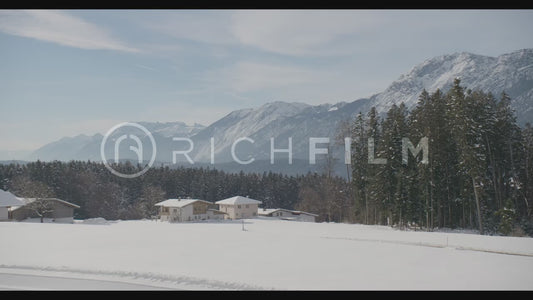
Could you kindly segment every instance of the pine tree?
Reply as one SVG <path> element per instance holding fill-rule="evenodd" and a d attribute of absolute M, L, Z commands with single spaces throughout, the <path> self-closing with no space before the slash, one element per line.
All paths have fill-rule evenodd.
<path fill-rule="evenodd" d="M 368 179 L 368 156 L 366 118 L 359 112 L 352 126 L 351 135 L 352 140 L 351 151 L 352 181 L 352 186 L 354 197 L 354 214 L 356 219 L 359 218 L 362 223 L 369 224 L 368 215 L 369 209 L 367 193 Z"/>
<path fill-rule="evenodd" d="M 452 107 L 451 111 L 452 115 L 451 121 L 453 122 L 452 130 L 452 134 L 458 149 L 459 173 L 463 177 L 463 182 L 471 181 L 471 186 L 465 185 L 462 190 L 462 199 L 474 199 L 474 205 L 476 210 L 477 222 L 480 233 L 484 233 L 484 225 L 483 221 L 486 207 L 486 201 L 484 201 L 485 191 L 483 187 L 487 184 L 486 177 L 488 150 L 487 137 L 492 134 L 491 130 L 493 129 L 491 125 L 494 120 L 493 112 L 490 108 L 491 96 L 479 91 L 470 91 L 464 92 L 464 88 L 460 86 L 460 81 L 456 79 L 452 88 L 448 94 Z"/>
<path fill-rule="evenodd" d="M 407 136 L 408 131 L 407 124 L 407 110 L 403 102 L 400 106 L 392 105 L 387 114 L 387 116 L 383 123 L 381 145 L 383 156 L 387 158 L 387 164 L 381 166 L 381 172 L 376 176 L 380 186 L 382 186 L 380 195 L 382 208 L 387 224 L 396 224 L 403 225 L 408 203 L 407 170 L 402 164 L 402 139 Z"/>
<path fill-rule="evenodd" d="M 419 216 L 418 218 L 419 222 L 425 221 L 425 225 L 428 230 L 432 228 L 433 202 L 435 184 L 435 179 L 436 157 L 435 153 L 441 145 L 438 142 L 438 118 L 444 116 L 436 114 L 435 98 L 439 97 L 439 90 L 435 94 L 430 96 L 425 89 L 419 97 L 418 104 L 414 109 L 410 117 L 410 139 L 419 140 L 423 137 L 428 137 L 431 148 L 428 165 L 418 165 L 415 169 L 417 172 L 414 184 L 418 186 L 419 198 L 418 206 L 414 210 L 418 211 Z"/>
<path fill-rule="evenodd" d="M 522 132 L 522 137 L 521 146 L 523 153 L 520 174 L 520 181 L 517 185 L 517 189 L 520 193 L 520 197 L 523 201 L 523 205 L 517 207 L 523 207 L 523 212 L 521 215 L 525 217 L 527 221 L 531 222 L 533 215 L 533 127 L 528 122 Z"/>
<path fill-rule="evenodd" d="M 503 92 L 499 101 L 495 106 L 495 119 L 493 132 L 492 136 L 488 137 L 488 142 L 491 146 L 490 151 L 490 155 L 495 158 L 491 161 L 493 168 L 493 180 L 495 187 L 495 195 L 497 202 L 497 209 L 502 208 L 503 204 L 509 199 L 515 199 L 514 206 L 519 207 L 523 202 L 519 200 L 520 196 L 517 188 L 520 180 L 519 175 L 519 169 L 522 154 L 521 143 L 522 137 L 520 128 L 516 123 L 516 118 L 514 112 L 511 108 L 511 100 L 509 96 Z"/>
<path fill-rule="evenodd" d="M 368 113 L 366 132 L 367 139 L 365 143 L 368 147 L 367 153 L 369 158 L 366 160 L 367 168 L 366 177 L 367 181 L 365 195 L 366 211 L 367 219 L 369 224 L 379 224 L 380 222 L 382 209 L 381 206 L 381 197 L 386 194 L 385 187 L 380 179 L 381 174 L 383 171 L 383 164 L 378 164 L 374 163 L 376 159 L 383 159 L 384 152 L 380 143 L 381 139 L 381 119 L 378 114 L 376 109 L 373 106 Z"/>

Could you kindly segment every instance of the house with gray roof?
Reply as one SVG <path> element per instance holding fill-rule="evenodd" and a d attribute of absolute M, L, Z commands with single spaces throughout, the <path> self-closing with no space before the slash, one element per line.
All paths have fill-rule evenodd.
<path fill-rule="evenodd" d="M 223 212 L 227 213 L 226 218 L 229 219 L 242 219 L 256 217 L 258 210 L 258 205 L 263 202 L 256 200 L 241 196 L 236 196 L 215 202 L 215 203 L 219 205 L 219 210 Z"/>
<path fill-rule="evenodd" d="M 19 207 L 23 205 L 24 205 L 24 203 L 11 193 L 0 189 L 0 221 L 6 221 L 11 219 L 11 211 L 13 207 Z"/>
<path fill-rule="evenodd" d="M 197 199 L 170 199 L 154 204 L 160 207 L 159 218 L 161 221 L 180 222 L 210 220 L 224 219 L 225 213 L 215 209 L 213 203 L 208 201 Z"/>

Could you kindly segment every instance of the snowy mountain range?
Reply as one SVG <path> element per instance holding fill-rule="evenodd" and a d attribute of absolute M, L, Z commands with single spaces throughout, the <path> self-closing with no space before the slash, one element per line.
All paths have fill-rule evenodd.
<path fill-rule="evenodd" d="M 190 126 L 181 122 L 161 123 L 139 122 L 151 132 L 157 144 L 157 162 L 168 163 L 172 161 L 172 151 L 188 149 L 188 145 L 177 141 L 172 141 L 172 137 L 189 137 L 195 145 L 189 156 L 197 163 L 209 163 L 211 158 L 211 138 L 214 138 L 214 154 L 215 164 L 228 165 L 232 160 L 231 149 L 234 142 L 241 137 L 247 137 L 254 141 L 242 141 L 235 149 L 235 155 L 241 160 L 256 159 L 249 165 L 239 165 L 235 170 L 242 169 L 261 171 L 281 165 L 288 167 L 288 153 L 275 153 L 275 165 L 270 165 L 270 139 L 274 138 L 274 148 L 279 149 L 288 148 L 288 138 L 292 138 L 293 158 L 298 166 L 309 157 L 309 137 L 329 137 L 333 145 L 340 121 L 352 118 L 359 112 L 366 113 L 373 105 L 383 114 L 392 104 L 404 102 L 410 108 L 416 105 L 419 96 L 423 89 L 433 93 L 436 89 L 446 90 L 451 86 L 455 78 L 460 78 L 462 85 L 473 90 L 478 89 L 493 93 L 497 98 L 503 90 L 512 97 L 512 107 L 516 113 L 520 125 L 533 121 L 533 49 L 525 49 L 495 57 L 483 56 L 464 52 L 440 56 L 424 61 L 399 78 L 383 91 L 366 99 L 314 106 L 300 103 L 272 102 L 257 108 L 251 108 L 234 111 L 207 127 L 197 124 Z M 100 145 L 103 135 L 97 134 L 93 136 L 80 135 L 70 138 L 64 138 L 44 146 L 33 152 L 28 159 L 33 160 L 100 160 Z M 342 144 L 331 149 L 341 165 L 344 161 Z M 126 148 L 120 151 L 121 157 L 134 159 L 133 153 Z M 189 164 L 181 154 L 178 158 L 179 164 Z M 145 154 L 144 159 L 149 160 L 149 154 Z"/>
<path fill-rule="evenodd" d="M 379 112 L 386 110 L 394 103 L 404 102 L 409 108 L 417 104 L 418 97 L 424 88 L 431 93 L 438 89 L 449 90 L 455 78 L 461 78 L 461 85 L 473 90 L 478 89 L 492 93 L 498 98 L 503 90 L 512 98 L 512 106 L 517 114 L 517 119 L 520 124 L 533 121 L 533 49 L 523 49 L 496 57 L 490 57 L 463 52 L 435 57 L 415 66 L 412 70 L 395 81 L 384 92 L 371 96 L 369 106 L 376 106 Z"/>

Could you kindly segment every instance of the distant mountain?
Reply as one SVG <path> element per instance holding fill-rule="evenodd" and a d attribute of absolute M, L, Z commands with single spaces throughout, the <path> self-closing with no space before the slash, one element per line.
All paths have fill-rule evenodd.
<path fill-rule="evenodd" d="M 57 141 L 47 144 L 30 154 L 29 160 L 36 160 L 38 159 L 43 161 L 58 160 L 96 160 L 99 153 L 97 150 L 98 148 L 91 146 L 100 143 L 103 137 L 101 134 L 96 134 L 92 136 L 88 136 L 84 134 L 73 137 L 64 137 Z"/>
<path fill-rule="evenodd" d="M 193 152 L 194 161 L 210 161 L 211 153 L 210 137 L 214 137 L 214 146 L 216 159 L 224 161 L 231 160 L 231 156 L 230 149 L 233 142 L 241 137 L 247 137 L 251 138 L 256 133 L 274 122 L 279 122 L 287 118 L 290 118 L 301 113 L 311 105 L 299 103 L 272 102 L 274 103 L 268 103 L 257 109 L 245 109 L 232 112 L 226 116 L 212 124 L 193 137 L 194 145 L 197 150 Z M 267 140 L 270 141 L 270 136 Z"/>
<path fill-rule="evenodd" d="M 205 128 L 205 126 L 200 124 L 196 123 L 190 126 L 183 122 L 167 122 L 163 123 L 157 122 L 136 122 L 144 127 L 153 134 L 158 134 L 164 137 L 184 136 L 189 137 L 194 135 L 199 132 Z"/>
<path fill-rule="evenodd" d="M 358 113 L 360 107 L 366 102 L 362 100 L 351 103 L 338 103 L 334 105 L 327 104 L 315 106 L 299 103 L 274 102 L 266 104 L 256 109 L 239 110 L 231 113 L 208 127 L 193 137 L 194 145 L 197 151 L 193 151 L 195 161 L 209 161 L 211 156 L 210 137 L 214 137 L 215 162 L 223 162 L 232 161 L 231 150 L 232 145 L 238 138 L 245 137 L 252 139 L 254 143 L 243 141 L 235 149 L 236 156 L 241 160 L 247 160 L 252 157 L 256 160 L 270 160 L 270 139 L 274 137 L 274 148 L 279 149 L 288 149 L 288 138 L 292 137 L 293 158 L 308 159 L 309 137 L 334 137 L 340 121 L 351 117 Z M 276 153 L 275 158 L 280 161 L 288 162 L 288 154 Z"/>
<path fill-rule="evenodd" d="M 533 122 L 533 49 L 524 49 L 496 57 L 491 57 L 473 54 L 465 52 L 435 57 L 415 66 L 412 70 L 395 81 L 384 91 L 371 97 L 366 109 L 375 106 L 379 112 L 386 111 L 394 103 L 398 104 L 403 101 L 410 109 L 416 105 L 419 96 L 424 88 L 431 93 L 439 89 L 446 91 L 451 87 L 455 78 L 461 79 L 461 85 L 473 90 L 477 89 L 492 93 L 498 99 L 504 90 L 512 99 L 512 107 L 516 113 L 518 122 L 522 125 L 528 122 Z"/>
<path fill-rule="evenodd" d="M 168 164 L 172 161 L 172 151 L 186 150 L 190 146 L 184 141 L 173 141 L 171 137 L 189 137 L 193 142 L 195 148 L 188 154 L 198 166 L 210 166 L 232 171 L 245 170 L 258 172 L 272 170 L 281 171 L 285 169 L 291 174 L 316 170 L 320 170 L 321 166 L 305 166 L 309 156 L 309 137 L 329 137 L 332 155 L 338 160 L 337 169 L 345 174 L 343 145 L 334 145 L 340 122 L 352 118 L 359 112 L 366 113 L 373 105 L 384 114 L 392 104 L 404 103 L 410 108 L 414 107 L 422 90 L 433 92 L 438 89 L 445 91 L 451 86 L 455 78 L 460 78 L 462 85 L 472 90 L 479 89 L 492 93 L 498 98 L 503 90 L 509 94 L 519 123 L 533 122 L 533 49 L 525 49 L 495 57 L 490 57 L 463 52 L 432 58 L 416 66 L 406 74 L 401 76 L 382 92 L 374 95 L 367 99 L 314 106 L 302 103 L 272 102 L 257 108 L 251 108 L 234 111 L 207 127 L 197 124 L 189 126 L 181 122 L 161 123 L 141 122 L 153 135 L 157 145 L 157 161 Z M 100 144 L 103 137 L 98 134 L 93 136 L 80 135 L 72 138 L 65 138 L 44 146 L 31 154 L 30 159 L 53 160 L 100 160 Z M 288 166 L 288 154 L 276 152 L 274 165 L 270 164 L 270 139 L 274 137 L 274 148 L 279 149 L 287 149 L 289 136 L 292 138 L 293 166 Z M 235 148 L 235 155 L 241 160 L 256 159 L 253 163 L 245 166 L 237 164 L 233 161 L 231 150 L 234 142 L 241 137 L 247 137 L 254 142 L 242 141 Z M 136 159 L 136 155 L 125 146 L 120 153 L 121 158 Z M 210 165 L 211 153 L 211 138 L 214 139 L 214 151 L 215 165 Z M 189 165 L 184 155 L 177 155 L 178 165 Z M 144 159 L 149 160 L 149 153 L 144 153 Z M 140 137 L 144 144 L 149 138 Z M 107 149 L 105 153 L 111 153 L 112 149 Z M 321 149 L 328 145 L 319 145 Z"/>
<path fill-rule="evenodd" d="M 28 160 L 40 160 L 44 161 L 59 160 L 65 161 L 74 160 L 86 160 L 101 161 L 100 147 L 103 137 L 100 133 L 92 136 L 82 134 L 74 137 L 65 137 L 55 142 L 50 143 L 38 149 L 29 155 Z M 170 139 L 174 136 L 179 136 L 190 137 L 205 128 L 203 125 L 197 124 L 190 126 L 182 122 L 169 122 L 165 123 L 155 122 L 136 122 L 148 129 L 156 139 L 156 144 L 160 144 L 157 141 L 162 141 Z M 124 149 L 120 156 L 121 158 L 125 158 L 133 159 L 132 153 Z M 122 128 L 116 132 L 128 133 L 131 131 L 127 128 Z M 141 138 L 146 140 L 146 137 Z M 148 155 L 146 158 L 149 159 Z"/>

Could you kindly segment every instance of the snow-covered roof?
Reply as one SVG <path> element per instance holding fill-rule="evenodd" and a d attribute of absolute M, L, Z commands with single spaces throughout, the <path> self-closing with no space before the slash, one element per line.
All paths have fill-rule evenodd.
<path fill-rule="evenodd" d="M 25 204 L 23 202 L 19 200 L 16 196 L 9 192 L 0 189 L 0 207 L 20 206 Z"/>
<path fill-rule="evenodd" d="M 217 204 L 235 205 L 238 204 L 261 204 L 262 202 L 260 201 L 241 196 L 236 196 L 229 198 L 215 202 Z"/>
<path fill-rule="evenodd" d="M 258 211 L 258 215 L 261 215 L 266 216 L 271 214 L 280 210 L 281 209 L 269 209 L 259 208 Z"/>
<path fill-rule="evenodd" d="M 318 217 L 318 215 L 316 214 L 311 213 L 302 211 L 292 210 L 280 208 L 274 209 L 269 209 L 259 208 L 258 211 L 258 215 L 266 216 L 270 215 L 275 212 L 280 211 L 285 211 L 290 213 L 294 215 L 298 215 L 303 214 Z"/>
<path fill-rule="evenodd" d="M 212 203 L 204 200 L 196 199 L 169 199 L 155 204 L 155 206 L 174 207 L 176 207 L 180 208 L 191 204 L 199 201 L 208 204 L 214 204 Z"/>
<path fill-rule="evenodd" d="M 302 214 L 313 216 L 316 217 L 320 216 L 319 215 L 303 211 L 293 211 L 291 212 L 295 215 Z"/>
<path fill-rule="evenodd" d="M 55 201 L 70 207 L 75 208 L 80 208 L 80 206 L 57 198 L 39 198 L 40 200 L 49 201 Z M 18 204 L 17 207 L 13 207 L 13 210 L 19 209 L 19 208 L 31 203 L 35 201 L 38 198 L 27 198 L 17 197 L 17 198 L 21 203 L 22 204 Z"/>

